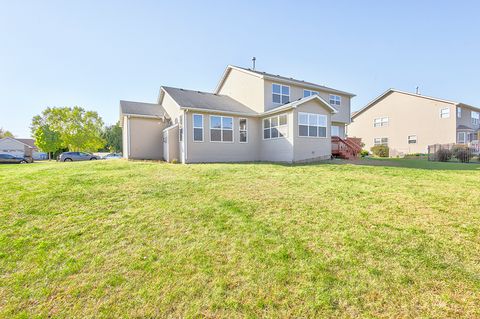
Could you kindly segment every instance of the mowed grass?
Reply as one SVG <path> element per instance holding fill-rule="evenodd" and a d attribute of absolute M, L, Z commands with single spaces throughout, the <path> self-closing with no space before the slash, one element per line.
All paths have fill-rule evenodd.
<path fill-rule="evenodd" d="M 429 169 L 324 164 L 295 166 L 268 164 L 217 164 L 181 165 L 141 162 L 120 161 L 58 163 L 0 166 L 0 318 L 149 318 L 164 317 L 249 318 L 263 317 L 400 318 L 471 318 L 480 316 L 480 166 L 471 164 L 468 170 L 455 170 L 464 166 L 439 166 L 435 163 L 427 164 Z"/>

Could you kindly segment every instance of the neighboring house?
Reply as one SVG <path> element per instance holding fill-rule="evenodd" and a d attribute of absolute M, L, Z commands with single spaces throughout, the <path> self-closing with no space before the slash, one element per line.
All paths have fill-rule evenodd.
<path fill-rule="evenodd" d="M 214 92 L 211 93 L 161 86 L 157 104 L 120 101 L 120 122 L 123 129 L 123 141 L 124 157 L 134 159 L 163 159 L 167 161 L 177 160 L 183 163 L 261 161 L 292 162 L 312 161 L 330 158 L 332 153 L 331 135 L 345 137 L 345 126 L 350 122 L 350 101 L 353 94 L 308 82 L 234 66 L 228 66 Z"/>
<path fill-rule="evenodd" d="M 376 145 L 389 145 L 391 156 L 415 153 L 427 153 L 428 145 L 439 144 L 459 143 L 461 144 L 478 143 L 479 121 L 480 109 L 463 103 L 455 102 L 392 89 L 389 89 L 360 110 L 352 114 L 352 121 L 348 128 L 348 136 L 361 138 L 367 150 Z"/>
<path fill-rule="evenodd" d="M 33 159 L 33 153 L 37 151 L 37 147 L 35 145 L 33 139 L 20 139 L 9 137 L 5 137 L 7 138 L 0 139 L 0 153 L 8 154 L 16 156 L 28 158 Z"/>

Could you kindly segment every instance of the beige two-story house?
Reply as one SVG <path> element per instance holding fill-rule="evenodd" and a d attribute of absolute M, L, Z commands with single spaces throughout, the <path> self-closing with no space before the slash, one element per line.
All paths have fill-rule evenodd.
<path fill-rule="evenodd" d="M 331 136 L 345 137 L 345 127 L 350 121 L 350 101 L 354 94 L 309 82 L 230 65 L 225 70 L 216 88 L 212 93 L 162 86 L 156 103 L 147 103 L 120 101 L 120 122 L 123 129 L 123 141 L 124 157 L 134 159 L 162 159 L 168 161 L 178 160 L 183 163 L 216 162 L 266 161 L 283 162 L 300 162 L 327 159 L 331 157 L 332 151 Z"/>
<path fill-rule="evenodd" d="M 389 89 L 357 112 L 352 114 L 352 120 L 348 127 L 348 136 L 361 138 L 367 150 L 376 145 L 388 145 L 390 149 L 390 156 L 418 153 L 427 153 L 428 145 L 457 143 L 462 144 L 478 144 L 479 120 L 480 109 L 470 105 L 393 89 Z"/>

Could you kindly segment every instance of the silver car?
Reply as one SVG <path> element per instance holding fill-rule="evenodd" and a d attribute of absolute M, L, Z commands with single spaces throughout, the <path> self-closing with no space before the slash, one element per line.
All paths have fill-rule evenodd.
<path fill-rule="evenodd" d="M 97 160 L 96 156 L 90 153 L 82 152 L 64 152 L 58 157 L 58 161 L 64 162 L 79 161 Z"/>

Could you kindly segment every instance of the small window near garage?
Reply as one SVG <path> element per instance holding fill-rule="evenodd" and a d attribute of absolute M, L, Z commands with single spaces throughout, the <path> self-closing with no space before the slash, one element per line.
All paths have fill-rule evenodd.
<path fill-rule="evenodd" d="M 415 135 L 411 135 L 409 136 L 408 137 L 408 144 L 416 144 L 417 142 L 417 136 Z"/>
<path fill-rule="evenodd" d="M 471 113 L 471 120 L 473 125 L 478 125 L 479 123 L 480 116 L 479 112 L 473 111 Z"/>
<path fill-rule="evenodd" d="M 197 142 L 203 142 L 204 138 L 203 127 L 203 115 L 201 114 L 193 114 L 193 140 Z"/>
<path fill-rule="evenodd" d="M 215 116 L 210 116 L 210 138 L 211 142 L 233 142 L 233 117 Z"/>
<path fill-rule="evenodd" d="M 388 146 L 388 138 L 386 137 L 381 137 L 377 138 L 374 138 L 374 145 L 376 146 L 383 145 Z"/>
<path fill-rule="evenodd" d="M 327 137 L 327 117 L 326 115 L 310 113 L 306 113 L 298 112 L 298 117 L 299 137 L 318 137 L 323 138 Z"/>
<path fill-rule="evenodd" d="M 383 117 L 381 118 L 375 118 L 374 121 L 374 127 L 379 127 L 388 126 L 389 122 L 389 118 L 387 117 Z"/>
<path fill-rule="evenodd" d="M 275 84 L 272 84 L 272 99 L 273 103 L 284 104 L 288 103 L 290 99 L 290 88 L 291 87 L 273 83 Z"/>
<path fill-rule="evenodd" d="M 462 117 L 462 111 L 461 107 L 457 107 L 457 117 L 460 118 Z"/>
<path fill-rule="evenodd" d="M 302 92 L 304 92 L 303 96 L 306 97 L 308 97 L 314 95 L 318 95 L 319 93 L 320 92 L 309 90 L 305 90 Z"/>
<path fill-rule="evenodd" d="M 239 122 L 239 142 L 242 143 L 246 143 L 248 142 L 247 125 L 247 119 L 240 119 Z"/>
<path fill-rule="evenodd" d="M 288 128 L 287 123 L 287 114 L 281 114 L 283 115 L 274 116 L 263 120 L 263 128 L 264 134 L 263 139 L 273 139 L 286 137 Z"/>
<path fill-rule="evenodd" d="M 440 118 L 449 118 L 450 116 L 450 109 L 448 108 L 444 108 L 440 110 Z"/>
<path fill-rule="evenodd" d="M 337 95 L 330 95 L 329 101 L 331 105 L 336 106 L 340 106 L 341 104 L 341 97 Z"/>

